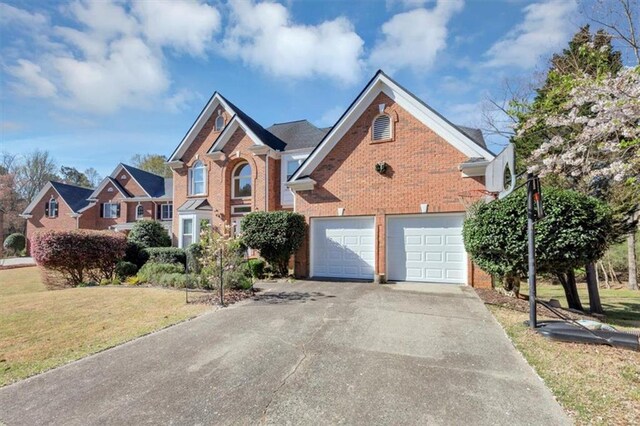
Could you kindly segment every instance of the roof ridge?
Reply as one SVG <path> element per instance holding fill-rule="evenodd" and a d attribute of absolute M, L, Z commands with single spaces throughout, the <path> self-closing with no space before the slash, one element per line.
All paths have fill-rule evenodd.
<path fill-rule="evenodd" d="M 273 123 L 270 127 L 278 125 L 295 123 L 299 122 L 303 122 L 305 121 L 311 123 L 309 124 L 313 124 L 307 119 L 301 119 L 297 120 L 287 121 L 285 122 Z"/>
<path fill-rule="evenodd" d="M 53 185 L 63 185 L 72 187 L 80 189 L 93 190 L 94 188 L 67 183 L 54 180 L 47 181 Z"/>
<path fill-rule="evenodd" d="M 163 176 L 149 171 L 133 166 L 124 163 L 120 163 L 125 169 L 129 168 L 134 169 L 141 172 L 145 173 L 165 179 L 164 178 L 166 177 Z"/>

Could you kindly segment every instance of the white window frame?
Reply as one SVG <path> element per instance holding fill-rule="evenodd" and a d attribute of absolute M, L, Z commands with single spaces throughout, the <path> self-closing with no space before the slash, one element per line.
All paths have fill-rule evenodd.
<path fill-rule="evenodd" d="M 249 205 L 237 205 L 231 207 L 231 214 L 234 215 L 245 215 L 251 212 L 252 210 L 251 206 Z M 249 211 L 242 212 L 244 211 L 238 211 L 238 209 L 245 209 L 247 208 L 250 210 Z"/>
<path fill-rule="evenodd" d="M 196 243 L 200 241 L 201 225 L 202 220 L 207 220 L 211 223 L 211 214 L 195 213 L 188 213 L 186 214 L 179 214 L 178 217 L 179 230 L 178 237 L 178 248 L 186 248 L 184 245 L 184 219 L 191 219 L 193 224 L 192 229 L 193 234 L 192 237 L 192 243 Z"/>
<path fill-rule="evenodd" d="M 196 225 L 197 221 L 196 216 L 192 215 L 187 216 L 180 217 L 180 236 L 179 247 L 184 248 L 189 247 L 187 246 L 196 242 Z M 191 234 L 184 234 L 184 225 L 185 221 L 191 221 Z M 186 246 L 185 243 L 185 237 L 186 235 L 191 237 L 191 242 Z"/>
<path fill-rule="evenodd" d="M 160 207 L 160 219 L 164 221 L 172 220 L 173 216 L 173 207 L 172 203 L 165 203 L 167 204 L 162 204 L 158 207 Z M 168 212 L 165 216 L 165 208 L 167 208 Z"/>
<path fill-rule="evenodd" d="M 207 191 L 207 169 L 206 165 L 203 161 L 197 160 L 189 169 L 188 177 L 189 183 L 189 195 L 191 196 L 206 195 Z M 196 171 L 202 169 L 202 181 L 195 182 L 194 175 Z M 196 192 L 196 183 L 202 183 L 202 192 Z"/>
<path fill-rule="evenodd" d="M 117 215 L 118 207 L 119 203 L 107 202 L 108 203 L 103 203 L 102 207 L 103 211 L 103 218 L 108 219 L 114 219 L 118 218 L 118 213 Z M 113 212 L 110 208 L 109 211 L 110 215 L 108 217 L 107 214 L 107 206 L 112 207 L 110 206 L 115 206 L 115 212 Z M 110 214 L 113 213 L 113 215 Z"/>
<path fill-rule="evenodd" d="M 218 116 L 217 116 L 214 123 L 214 127 L 215 131 L 219 131 L 223 130 L 225 125 L 225 121 L 224 116 L 220 115 Z"/>
<path fill-rule="evenodd" d="M 250 199 L 253 194 L 253 171 L 250 164 L 246 160 L 236 165 L 233 170 L 231 175 L 232 179 L 231 178 L 232 192 L 232 199 Z M 245 165 L 249 167 L 250 174 L 249 177 L 251 193 L 246 196 L 236 196 L 236 181 L 242 179 L 246 179 L 246 176 L 241 177 L 235 175 L 239 168 L 245 166 Z"/>
<path fill-rule="evenodd" d="M 48 213 L 47 217 L 50 218 L 54 218 L 58 217 L 58 211 L 59 205 L 58 201 L 54 198 L 53 197 L 49 200 L 48 205 Z"/>
<path fill-rule="evenodd" d="M 288 164 L 291 162 L 298 162 L 301 164 L 310 154 L 311 150 L 309 150 L 304 152 L 288 154 L 283 155 L 281 159 L 281 204 L 284 206 L 292 206 L 294 202 L 294 194 L 286 185 L 288 173 Z"/>
<path fill-rule="evenodd" d="M 387 114 L 378 114 L 373 120 L 371 126 L 371 140 L 374 142 L 389 141 L 393 139 L 394 132 L 393 119 L 391 115 Z M 375 125 L 377 121 L 383 117 L 387 117 L 389 124 L 389 136 L 384 138 L 375 138 Z"/>
<path fill-rule="evenodd" d="M 144 206 L 140 203 L 136 205 L 136 220 L 140 220 L 144 218 Z M 140 209 L 142 209 L 142 213 L 140 215 Z"/>

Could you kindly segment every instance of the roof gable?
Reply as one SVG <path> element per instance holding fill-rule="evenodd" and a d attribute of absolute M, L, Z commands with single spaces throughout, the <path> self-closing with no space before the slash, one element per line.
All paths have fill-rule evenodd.
<path fill-rule="evenodd" d="M 125 164 L 121 164 L 122 168 L 128 172 L 128 173 L 140 187 L 144 190 L 147 195 L 154 198 L 165 196 L 165 177 L 139 169 Z M 112 176 L 113 177 L 117 176 L 118 170 L 116 170 Z"/>
<path fill-rule="evenodd" d="M 60 197 L 72 212 L 76 213 L 91 203 L 88 199 L 93 191 L 92 189 L 53 181 L 49 181 L 42 189 L 25 209 L 22 215 L 29 215 L 50 189 L 53 189 Z"/>
<path fill-rule="evenodd" d="M 97 199 L 102 192 L 109 183 L 113 185 L 120 194 L 125 198 L 130 198 L 133 196 L 127 192 L 123 186 L 114 178 L 110 176 L 106 176 L 101 182 L 96 189 L 92 192 L 88 198 L 91 200 Z"/>
<path fill-rule="evenodd" d="M 221 106 L 231 115 L 237 114 L 237 111 L 217 92 L 214 93 L 196 119 L 183 138 L 178 146 L 169 157 L 168 161 L 180 161 L 182 157 L 185 153 L 216 109 Z"/>
<path fill-rule="evenodd" d="M 482 157 L 488 159 L 493 159 L 494 155 L 464 132 L 411 93 L 394 81 L 383 72 L 379 70 L 369 82 L 305 161 L 294 174 L 289 181 L 293 181 L 308 176 L 345 135 L 362 114 L 371 104 L 379 93 L 384 93 L 406 111 L 432 130 L 455 148 L 469 157 Z"/>

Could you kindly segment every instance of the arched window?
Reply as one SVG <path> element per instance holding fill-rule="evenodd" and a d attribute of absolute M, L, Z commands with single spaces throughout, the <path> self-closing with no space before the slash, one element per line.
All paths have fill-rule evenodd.
<path fill-rule="evenodd" d="M 143 219 L 144 215 L 144 207 L 142 204 L 138 204 L 136 208 L 136 219 Z"/>
<path fill-rule="evenodd" d="M 216 117 L 215 122 L 215 130 L 217 131 L 221 131 L 224 127 L 225 123 L 224 116 L 220 115 Z"/>
<path fill-rule="evenodd" d="M 206 166 L 202 161 L 198 160 L 192 166 L 189 171 L 189 195 L 202 195 L 206 194 Z"/>
<path fill-rule="evenodd" d="M 58 202 L 53 198 L 51 198 L 47 205 L 46 214 L 49 218 L 54 218 L 58 216 Z"/>
<path fill-rule="evenodd" d="M 232 198 L 246 198 L 252 196 L 252 189 L 251 168 L 248 163 L 245 162 L 238 165 L 234 170 L 232 176 Z"/>
<path fill-rule="evenodd" d="M 376 117 L 373 122 L 372 129 L 372 141 L 379 141 L 388 140 L 392 139 L 392 121 L 390 115 L 383 114 Z"/>

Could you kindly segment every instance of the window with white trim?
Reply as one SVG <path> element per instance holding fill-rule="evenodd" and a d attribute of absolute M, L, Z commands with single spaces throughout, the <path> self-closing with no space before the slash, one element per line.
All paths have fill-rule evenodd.
<path fill-rule="evenodd" d="M 245 205 L 241 205 L 239 206 L 232 206 L 232 214 L 237 215 L 242 215 L 250 213 L 252 210 L 251 206 Z"/>
<path fill-rule="evenodd" d="M 388 140 L 392 138 L 392 125 L 391 116 L 383 114 L 376 117 L 373 122 L 372 127 L 372 141 L 379 141 Z"/>
<path fill-rule="evenodd" d="M 105 218 L 118 218 L 120 213 L 120 207 L 119 203 L 103 203 L 102 206 L 102 217 Z"/>
<path fill-rule="evenodd" d="M 50 218 L 56 218 L 58 215 L 58 202 L 52 197 L 47 204 L 46 212 L 45 212 L 47 217 Z"/>
<path fill-rule="evenodd" d="M 171 204 L 162 204 L 160 207 L 161 213 L 160 211 L 160 216 L 161 220 L 170 220 L 172 219 L 173 205 Z"/>
<path fill-rule="evenodd" d="M 186 218 L 182 220 L 182 248 L 186 248 L 194 242 L 194 231 L 193 227 L 194 223 L 192 218 Z"/>
<path fill-rule="evenodd" d="M 144 215 L 144 207 L 142 204 L 138 204 L 136 207 L 136 219 L 138 220 L 143 219 Z"/>
<path fill-rule="evenodd" d="M 247 162 L 244 162 L 238 165 L 237 165 L 233 172 L 232 177 L 232 198 L 246 198 L 251 197 L 252 193 L 252 189 L 251 168 Z"/>
<path fill-rule="evenodd" d="M 224 116 L 220 115 L 216 117 L 215 122 L 215 130 L 217 131 L 221 131 L 224 127 L 225 123 Z"/>
<path fill-rule="evenodd" d="M 202 161 L 198 160 L 192 166 L 189 170 L 189 195 L 206 195 L 206 166 Z"/>

